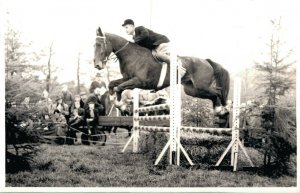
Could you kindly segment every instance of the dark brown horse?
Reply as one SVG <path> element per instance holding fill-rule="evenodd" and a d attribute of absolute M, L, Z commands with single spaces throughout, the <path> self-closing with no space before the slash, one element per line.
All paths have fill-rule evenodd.
<path fill-rule="evenodd" d="M 170 74 L 169 63 L 166 77 L 162 85 L 158 88 L 158 84 L 162 68 L 162 64 L 155 59 L 149 49 L 140 46 L 134 43 L 128 42 L 126 39 L 116 35 L 108 33 L 104 34 L 99 26 L 97 30 L 97 34 L 94 53 L 94 67 L 100 70 L 104 68 L 112 52 L 117 56 L 120 64 L 120 68 L 123 78 L 111 81 L 109 85 L 109 90 L 110 94 L 114 94 L 116 91 L 118 102 L 121 98 L 121 93 L 126 89 L 132 89 L 137 88 L 149 90 L 158 90 L 170 86 Z M 181 82 L 187 95 L 204 99 L 209 99 L 213 102 L 213 106 L 216 113 L 224 113 L 223 108 L 226 104 L 229 88 L 229 80 L 230 82 L 228 71 L 218 64 L 209 59 L 205 60 L 194 57 L 185 57 L 179 56 L 178 59 L 181 60 L 182 66 L 186 71 L 182 78 Z"/>

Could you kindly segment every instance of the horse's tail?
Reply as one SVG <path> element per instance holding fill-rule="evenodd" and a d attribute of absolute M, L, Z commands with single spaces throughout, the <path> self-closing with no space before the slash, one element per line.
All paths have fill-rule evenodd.
<path fill-rule="evenodd" d="M 216 85 L 221 88 L 221 96 L 222 94 L 221 101 L 222 105 L 225 106 L 227 102 L 228 92 L 229 94 L 230 82 L 230 77 L 228 71 L 221 66 L 220 64 L 216 63 L 210 59 L 206 59 L 213 68 L 214 70 L 214 74 L 216 81 Z"/>

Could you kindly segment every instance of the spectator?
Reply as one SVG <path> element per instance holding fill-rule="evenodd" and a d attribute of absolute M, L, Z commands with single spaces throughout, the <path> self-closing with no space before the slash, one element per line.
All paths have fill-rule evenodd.
<path fill-rule="evenodd" d="M 79 106 L 80 104 L 81 99 L 80 95 L 75 95 L 74 98 L 74 102 L 71 104 L 70 109 L 70 115 L 72 113 L 72 109 L 76 108 L 75 106 L 75 102 L 77 104 L 76 102 L 78 102 Z"/>
<path fill-rule="evenodd" d="M 100 73 L 97 73 L 94 81 L 91 83 L 89 91 L 91 93 L 93 93 L 95 88 L 102 87 L 103 85 L 105 89 L 106 87 L 106 83 L 103 81 L 101 76 Z"/>
<path fill-rule="evenodd" d="M 42 94 L 42 97 L 40 101 L 38 103 L 39 108 L 40 106 L 41 112 L 42 120 L 48 120 L 50 115 L 53 113 L 53 106 L 52 101 L 49 97 L 49 94 L 45 89 Z"/>
<path fill-rule="evenodd" d="M 121 99 L 120 103 L 115 103 L 116 107 L 120 109 L 121 113 L 122 116 L 131 115 L 132 115 L 133 109 L 133 94 L 132 92 L 134 91 L 127 89 L 129 90 L 124 90 L 122 93 Z"/>
<path fill-rule="evenodd" d="M 29 115 L 25 115 L 24 119 L 20 125 L 22 127 L 32 130 L 33 128 L 34 123 L 33 122 L 32 117 L 29 113 Z"/>
<path fill-rule="evenodd" d="M 50 99 L 48 91 L 44 90 L 42 94 L 42 101 L 49 103 L 52 103 L 52 100 Z"/>
<path fill-rule="evenodd" d="M 57 111 L 63 115 L 64 115 L 68 123 L 69 117 L 69 109 L 68 105 L 63 102 L 63 100 L 62 95 L 61 97 L 60 95 L 56 97 L 56 103 L 54 105 L 54 111 Z"/>
<path fill-rule="evenodd" d="M 151 92 L 150 90 L 141 90 L 139 96 L 140 104 L 143 106 L 152 105 L 157 102 L 158 99 L 160 98 L 167 99 L 168 97 L 168 93 L 164 90 L 159 91 L 155 92 Z"/>
<path fill-rule="evenodd" d="M 53 114 L 52 116 L 52 120 L 55 133 L 58 137 L 56 138 L 56 142 L 60 144 L 64 144 L 65 142 L 65 138 L 64 138 L 67 134 L 67 129 L 68 131 L 67 125 L 67 121 L 64 115 L 57 109 L 55 109 Z"/>
<path fill-rule="evenodd" d="M 98 109 L 95 106 L 95 104 L 93 100 L 92 100 L 88 102 L 88 106 L 85 111 L 85 117 L 87 125 L 87 127 L 88 128 L 84 129 L 84 133 L 82 136 L 82 143 L 86 145 L 89 145 L 89 142 L 87 141 L 88 137 L 89 130 L 92 136 L 93 145 L 94 144 L 96 144 L 97 137 L 95 136 L 98 123 L 98 119 L 99 113 Z"/>
<path fill-rule="evenodd" d="M 79 130 L 80 126 L 84 126 L 84 113 L 85 115 L 84 109 L 80 107 L 80 101 L 75 101 L 74 105 L 71 108 L 71 114 L 69 122 L 69 127 L 70 125 L 68 132 L 68 137 L 73 138 L 73 139 L 67 139 L 67 144 L 71 145 L 75 144 L 74 143 L 74 138 L 76 142 L 77 141 L 76 130 Z"/>
<path fill-rule="evenodd" d="M 25 98 L 21 104 L 23 108 L 24 107 L 26 109 L 27 109 L 31 108 L 29 107 L 30 97 L 25 97 Z"/>
<path fill-rule="evenodd" d="M 6 110 L 10 108 L 11 108 L 11 104 L 5 97 L 5 106 Z"/>
<path fill-rule="evenodd" d="M 74 101 L 74 98 L 72 93 L 68 90 L 68 86 L 66 85 L 64 85 L 62 89 L 62 101 L 70 107 Z"/>
<path fill-rule="evenodd" d="M 16 78 L 17 74 L 17 71 L 13 70 L 15 71 L 13 71 L 10 73 L 11 77 L 12 78 Z"/>
<path fill-rule="evenodd" d="M 141 106 L 145 106 L 154 105 L 164 104 L 168 103 L 168 94 L 165 90 L 161 90 L 156 92 L 153 92 L 149 90 L 141 90 L 139 96 L 139 102 Z M 165 110 L 163 110 L 154 112 L 155 116 L 156 114 L 158 115 L 165 114 L 169 114 L 169 110 L 167 109 Z M 149 115 L 154 115 L 151 113 L 146 113 Z"/>
<path fill-rule="evenodd" d="M 83 108 L 84 108 L 84 104 L 86 103 L 87 99 L 87 97 L 86 92 L 80 92 L 80 99 L 81 97 L 80 102 L 80 107 Z"/>
<path fill-rule="evenodd" d="M 71 125 L 71 126 L 75 124 L 77 124 L 77 123 L 82 121 L 84 117 L 84 109 L 80 107 L 80 103 L 81 102 L 77 101 L 73 104 L 75 105 L 71 108 L 71 113 L 69 125 Z"/>
<path fill-rule="evenodd" d="M 104 108 L 102 112 L 101 110 L 99 113 L 100 116 L 105 116 L 109 114 L 112 107 L 112 103 L 111 102 L 109 93 L 106 89 L 105 87 L 101 87 L 99 93 L 100 91 L 100 101 Z"/>
<path fill-rule="evenodd" d="M 79 101 L 80 101 L 81 98 L 80 95 L 75 95 L 74 98 L 73 105 L 74 103 L 74 102 Z"/>
<path fill-rule="evenodd" d="M 103 95 L 105 93 L 106 89 L 102 86 L 101 88 L 98 87 L 95 89 L 94 90 L 93 94 L 92 94 L 88 97 L 84 107 L 85 110 L 88 109 L 89 105 L 88 107 L 89 102 L 91 102 L 91 100 L 94 104 L 96 110 L 97 108 L 98 113 L 101 114 L 105 114 L 105 110 L 103 101 L 101 101 L 101 94 Z"/>
<path fill-rule="evenodd" d="M 11 108 L 16 108 L 17 106 L 15 101 L 12 101 L 11 104 Z"/>

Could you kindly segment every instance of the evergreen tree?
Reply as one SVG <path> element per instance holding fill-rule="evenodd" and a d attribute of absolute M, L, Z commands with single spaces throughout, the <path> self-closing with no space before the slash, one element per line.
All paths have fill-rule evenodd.
<path fill-rule="evenodd" d="M 281 34 L 282 30 L 281 21 L 280 19 L 277 20 L 271 20 L 272 28 L 272 33 L 268 45 L 270 51 L 267 54 L 269 59 L 260 63 L 256 63 L 255 66 L 259 73 L 258 85 L 260 89 L 263 88 L 264 94 L 263 98 L 266 99 L 267 103 L 262 113 L 262 126 L 266 131 L 264 149 L 264 162 L 267 167 L 267 171 L 271 171 L 270 175 L 279 175 L 288 172 L 288 168 L 290 156 L 296 149 L 296 127 L 292 120 L 294 119 L 290 110 L 280 106 L 280 97 L 285 95 L 290 89 L 294 88 L 295 82 L 295 77 L 290 75 L 293 71 L 292 67 L 295 62 L 290 60 L 293 49 L 285 50 L 285 43 L 282 39 Z"/>
<path fill-rule="evenodd" d="M 270 52 L 268 53 L 269 59 L 261 63 L 256 63 L 255 67 L 260 73 L 259 87 L 265 88 L 264 90 L 265 96 L 267 99 L 267 104 L 270 106 L 274 106 L 278 103 L 279 96 L 283 96 L 289 89 L 294 88 L 295 80 L 293 80 L 289 73 L 291 72 L 291 66 L 296 62 L 290 61 L 290 57 L 293 52 L 292 48 L 285 53 L 283 49 L 285 42 L 282 41 L 280 35 L 282 29 L 280 19 L 278 20 L 270 20 L 273 28 L 273 32 L 269 41 L 268 45 Z"/>
<path fill-rule="evenodd" d="M 26 56 L 26 54 L 23 48 L 26 46 L 20 41 L 20 32 L 17 31 L 11 28 L 10 28 L 6 31 L 5 36 L 5 61 L 6 73 L 7 77 L 14 71 L 16 72 L 21 70 L 20 67 L 25 64 L 27 63 Z"/>

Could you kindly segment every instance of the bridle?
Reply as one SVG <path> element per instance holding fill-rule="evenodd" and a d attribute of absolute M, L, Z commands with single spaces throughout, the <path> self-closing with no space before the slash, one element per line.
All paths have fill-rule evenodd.
<path fill-rule="evenodd" d="M 116 54 L 123 50 L 129 43 L 129 42 L 128 40 L 124 46 L 123 46 L 118 50 L 114 52 L 113 51 L 114 55 L 109 54 L 105 53 L 109 56 L 106 56 L 104 60 L 102 61 L 105 62 L 106 62 L 113 59 L 116 60 L 117 60 Z M 105 33 L 102 33 L 105 35 L 101 36 L 98 35 L 97 38 L 100 38 L 104 40 L 104 47 L 106 53 L 108 51 L 107 50 L 107 45 Z"/>

